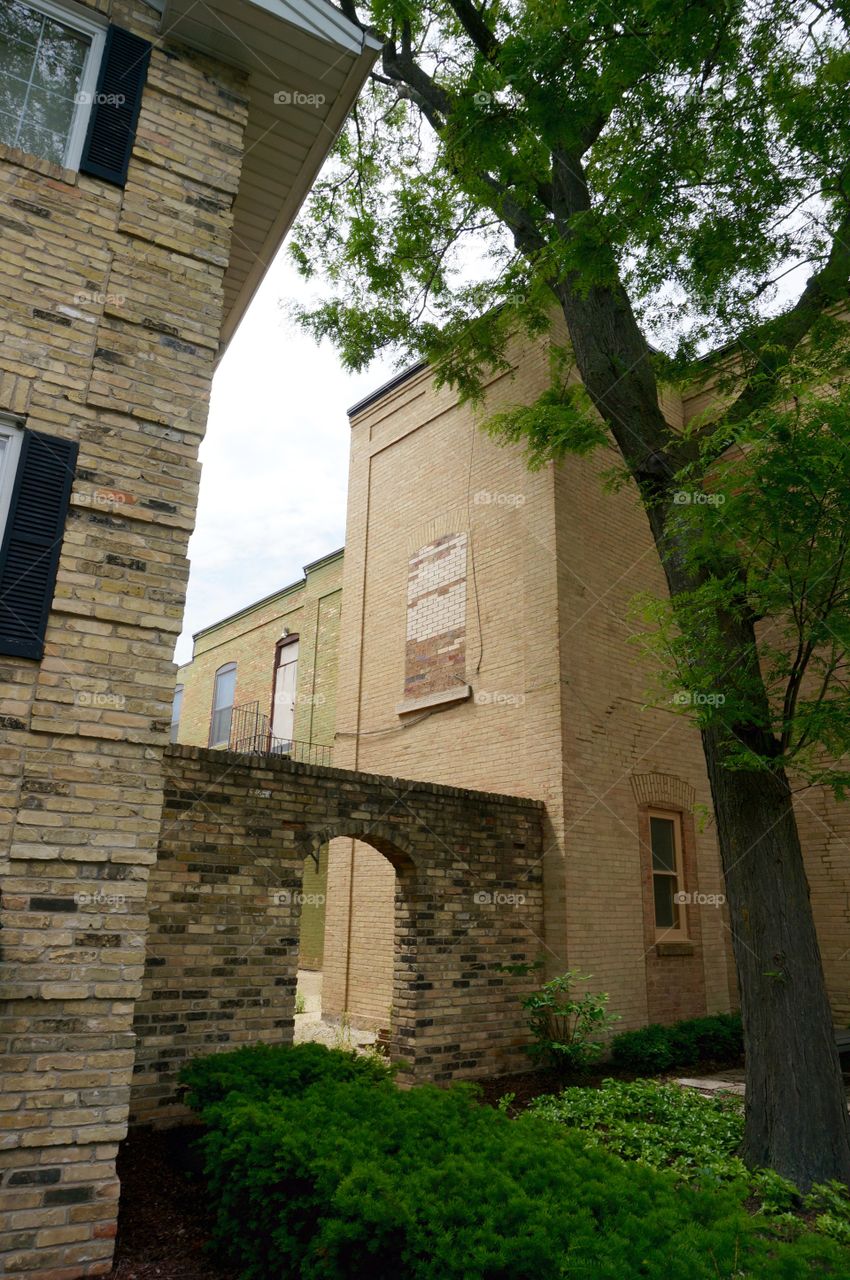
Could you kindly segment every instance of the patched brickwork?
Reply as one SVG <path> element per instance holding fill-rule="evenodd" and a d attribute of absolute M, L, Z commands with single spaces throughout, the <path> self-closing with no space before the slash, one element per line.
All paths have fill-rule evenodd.
<path fill-rule="evenodd" d="M 493 1074 L 527 1066 L 525 1023 L 520 1001 L 530 981 L 503 974 L 498 965 L 533 960 L 539 951 L 542 917 L 542 806 L 532 801 L 285 761 L 177 746 L 167 751 L 162 837 L 149 891 L 151 920 L 143 995 L 136 1007 L 137 1048 L 132 1113 L 138 1121 L 175 1119 L 183 1115 L 176 1088 L 180 1065 L 192 1056 L 256 1041 L 290 1042 L 292 1035 L 304 858 L 334 837 L 349 835 L 369 844 L 395 872 L 392 1053 L 410 1063 L 410 1079 L 442 1081 Z"/>
<path fill-rule="evenodd" d="M 465 532 L 446 535 L 421 548 L 410 558 L 408 570 L 404 697 L 414 699 L 452 689 L 464 684 L 466 649 L 466 586 L 467 536 Z"/>

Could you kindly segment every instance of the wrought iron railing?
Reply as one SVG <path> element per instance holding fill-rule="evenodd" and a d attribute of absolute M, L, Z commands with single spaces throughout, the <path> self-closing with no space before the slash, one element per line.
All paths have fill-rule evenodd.
<path fill-rule="evenodd" d="M 255 702 L 233 708 L 230 729 L 229 750 L 242 753 L 278 756 L 309 764 L 331 765 L 333 761 L 333 748 L 328 745 L 293 739 L 285 739 L 272 734 L 270 718 L 261 712 L 259 703 Z"/>

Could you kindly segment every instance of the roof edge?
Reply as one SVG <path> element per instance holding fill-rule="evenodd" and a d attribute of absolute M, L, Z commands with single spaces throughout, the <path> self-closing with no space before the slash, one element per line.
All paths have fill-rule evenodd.
<path fill-rule="evenodd" d="M 345 549 L 344 544 L 343 546 L 303 566 L 305 577 L 315 570 L 343 556 Z"/>
<path fill-rule="evenodd" d="M 356 416 L 410 379 L 416 374 L 429 367 L 429 363 L 426 359 L 422 359 L 407 368 L 402 370 L 348 409 L 347 414 L 350 419 Z"/>
<path fill-rule="evenodd" d="M 226 624 L 235 621 L 278 598 L 306 585 L 308 574 L 323 565 L 343 556 L 344 546 L 327 554 L 304 566 L 304 576 L 235 611 L 228 615 L 200 629 L 192 635 L 193 642 Z"/>

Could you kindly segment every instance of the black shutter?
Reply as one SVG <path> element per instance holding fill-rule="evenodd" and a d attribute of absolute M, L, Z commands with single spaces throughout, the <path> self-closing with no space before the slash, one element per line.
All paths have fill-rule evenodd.
<path fill-rule="evenodd" d="M 95 99 L 91 112 L 88 131 L 79 168 L 83 172 L 123 187 L 126 180 L 151 50 L 151 43 L 115 25 L 110 25 L 107 32 Z"/>
<path fill-rule="evenodd" d="M 44 635 L 51 606 L 77 452 L 76 442 L 25 430 L 5 533 L 0 551 L 0 654 L 39 659 L 43 656 Z"/>

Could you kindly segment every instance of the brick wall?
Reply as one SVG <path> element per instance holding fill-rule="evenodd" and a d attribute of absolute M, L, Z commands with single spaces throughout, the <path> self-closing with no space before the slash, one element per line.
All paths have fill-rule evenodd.
<path fill-rule="evenodd" d="M 542 927 L 541 807 L 532 801 L 301 764 L 274 757 L 254 757 L 177 746 L 167 751 L 162 837 L 149 891 L 151 922 L 143 994 L 136 1007 L 137 1048 L 132 1111 L 138 1121 L 172 1121 L 186 1114 L 176 1094 L 181 1063 L 196 1055 L 256 1041 L 289 1042 L 292 1038 L 302 875 L 305 857 L 333 835 L 355 834 L 388 863 L 395 878 L 391 1053 L 409 1062 L 408 1078 L 443 1080 L 489 1075 L 526 1065 L 526 1030 L 520 1000 L 530 981 L 504 975 L 498 965 L 531 959 Z"/>
<path fill-rule="evenodd" d="M 161 799 L 160 759 L 175 680 L 170 648 L 180 628 L 199 471 L 197 457 L 218 341 L 224 271 L 245 116 L 241 74 L 184 51 L 177 56 L 157 39 L 155 9 L 133 0 L 92 5 L 155 44 L 125 189 L 0 149 L 3 249 L 0 261 L 0 409 L 25 415 L 28 428 L 79 442 L 79 458 L 42 662 L 0 657 L 2 815 L 4 996 L 0 1026 L 5 1054 L 2 1265 L 9 1276 L 100 1275 L 110 1271 L 118 1191 L 113 1159 L 126 1127 L 133 1052 L 132 1005 L 141 983 L 146 922 L 144 899 L 158 834 Z"/>

